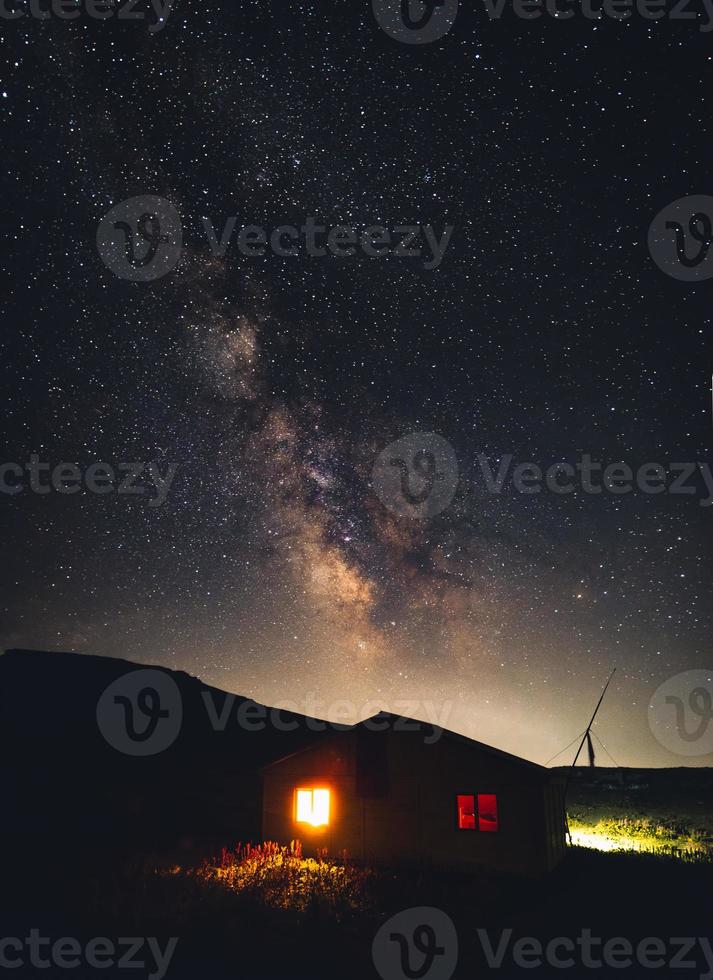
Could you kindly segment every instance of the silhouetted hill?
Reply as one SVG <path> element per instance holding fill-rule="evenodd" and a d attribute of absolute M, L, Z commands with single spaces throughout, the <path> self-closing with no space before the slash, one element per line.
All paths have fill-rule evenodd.
<path fill-rule="evenodd" d="M 186 673 L 114 659 L 69 653 L 11 650 L 0 656 L 0 744 L 2 748 L 2 806 L 0 810 L 0 829 L 6 842 L 25 841 L 24 847 L 102 846 L 117 850 L 127 847 L 171 849 L 179 845 L 186 849 L 211 841 L 257 840 L 260 835 L 260 766 L 321 736 L 309 727 L 315 720 L 281 711 L 276 726 L 268 708 L 205 685 Z M 103 736 L 97 721 L 97 707 L 108 686 L 136 671 L 154 670 L 178 690 L 182 721 L 174 742 L 155 754 L 138 757 L 121 752 Z M 123 715 L 111 692 L 105 699 L 117 719 Z M 137 716 L 137 727 L 145 727 L 146 717 Z"/>

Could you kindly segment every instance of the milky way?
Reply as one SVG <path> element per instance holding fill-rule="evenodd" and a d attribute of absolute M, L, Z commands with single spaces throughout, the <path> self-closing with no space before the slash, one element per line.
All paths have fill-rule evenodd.
<path fill-rule="evenodd" d="M 710 460 L 710 285 L 675 282 L 650 261 L 647 227 L 662 206 L 689 193 L 710 193 L 709 40 L 686 22 L 487 21 L 478 10 L 461 11 L 452 32 L 433 45 L 403 46 L 379 30 L 368 3 L 330 6 L 179 3 L 159 33 L 140 23 L 23 20 L 6 24 L 1 109 L 6 125 L 13 250 L 5 256 L 6 314 L 0 345 L 6 384 L 3 460 L 25 462 L 33 452 L 52 463 L 139 460 L 178 467 L 165 503 L 155 508 L 142 496 L 24 493 L 0 498 L 3 551 L 1 644 L 97 653 L 186 670 L 211 683 L 264 701 L 329 715 L 342 699 L 355 719 L 378 706 L 436 712 L 452 728 L 543 762 L 581 731 L 611 667 L 619 669 L 596 729 L 614 758 L 624 764 L 680 765 L 649 733 L 645 713 L 654 688 L 675 672 L 710 665 L 711 509 L 687 495 L 488 492 L 480 458 L 549 464 L 589 456 L 606 464 Z M 220 232 L 231 215 L 239 226 L 325 225 L 456 228 L 437 269 L 410 257 L 241 255 L 233 242 L 222 257 L 211 252 L 204 220 Z M 111 207 L 143 193 L 161 196 L 181 213 L 184 248 L 176 268 L 152 282 L 129 282 L 113 276 L 96 249 L 97 226 Z M 437 433 L 451 444 L 459 467 L 452 501 L 428 520 L 411 520 L 386 506 L 372 484 L 374 461 L 388 444 L 412 432 Z"/>

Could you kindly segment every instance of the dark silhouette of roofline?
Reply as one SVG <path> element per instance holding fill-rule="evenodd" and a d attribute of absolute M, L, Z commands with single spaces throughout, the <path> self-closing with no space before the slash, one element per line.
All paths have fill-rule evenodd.
<path fill-rule="evenodd" d="M 361 730 L 376 731 L 368 727 L 375 722 L 388 721 L 394 725 L 400 721 L 416 724 L 440 731 L 441 737 L 491 755 L 543 775 L 552 776 L 552 770 L 538 764 L 476 740 L 425 721 L 382 711 L 351 726 L 340 725 L 341 729 L 334 731 L 315 743 L 301 748 L 260 767 L 260 772 L 265 772 L 289 759 L 314 750 L 326 742 Z"/>

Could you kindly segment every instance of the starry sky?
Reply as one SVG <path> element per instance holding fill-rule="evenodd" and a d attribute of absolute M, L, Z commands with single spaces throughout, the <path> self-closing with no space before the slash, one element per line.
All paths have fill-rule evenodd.
<path fill-rule="evenodd" d="M 25 464 L 33 452 L 53 465 L 151 461 L 178 469 L 162 507 L 142 495 L 31 493 L 0 496 L 0 645 L 88 652 L 182 669 L 224 689 L 325 717 L 346 699 L 354 721 L 382 708 L 436 714 L 449 728 L 545 763 L 584 729 L 609 671 L 618 669 L 597 723 L 601 765 L 698 765 L 711 758 L 679 758 L 655 741 L 646 723 L 649 696 L 670 675 L 711 664 L 712 509 L 685 495 L 487 492 L 477 455 L 549 464 L 564 460 L 711 462 L 711 285 L 671 279 L 649 257 L 646 232 L 656 212 L 682 195 L 711 193 L 710 37 L 689 21 L 487 20 L 480 5 L 463 6 L 451 31 L 433 44 L 402 45 L 380 29 L 366 0 L 325 3 L 178 0 L 161 32 L 138 22 L 23 19 L 3 24 L 1 92 L 10 246 L 3 254 L 3 460 Z M 200 223 L 206 216 L 220 229 L 232 214 L 240 225 L 301 225 L 310 214 L 327 226 L 454 225 L 452 240 L 437 270 L 414 258 L 213 255 Z M 147 193 L 172 201 L 183 221 L 183 252 L 176 268 L 152 282 L 130 282 L 113 275 L 96 249 L 97 226 L 117 203 Z M 373 462 L 388 444 L 412 432 L 438 433 L 454 448 L 459 481 L 450 505 L 429 520 L 412 520 L 385 507 L 371 485 Z"/>

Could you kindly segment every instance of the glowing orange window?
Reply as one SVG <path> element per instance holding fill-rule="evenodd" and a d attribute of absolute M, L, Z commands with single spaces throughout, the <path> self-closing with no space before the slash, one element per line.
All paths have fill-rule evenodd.
<path fill-rule="evenodd" d="M 298 788 L 296 792 L 296 822 L 307 823 L 315 827 L 329 824 L 330 804 L 330 790 L 322 788 Z"/>
<path fill-rule="evenodd" d="M 474 795 L 457 795 L 458 828 L 462 830 L 475 830 L 475 800 Z"/>
<path fill-rule="evenodd" d="M 478 824 L 478 829 L 482 832 L 497 832 L 499 828 L 497 798 L 496 794 L 478 794 L 477 802 Z"/>

